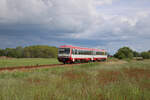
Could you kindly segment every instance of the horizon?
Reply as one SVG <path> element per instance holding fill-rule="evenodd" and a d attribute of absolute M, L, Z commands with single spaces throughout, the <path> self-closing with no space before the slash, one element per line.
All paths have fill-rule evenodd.
<path fill-rule="evenodd" d="M 139 52 L 131 49 L 130 47 L 126 46 L 124 46 L 118 49 L 116 52 L 112 53 L 107 51 L 107 49 L 95 48 L 83 47 L 79 46 L 67 45 L 54 46 L 50 45 L 30 45 L 26 46 L 18 46 L 10 48 L 10 49 L 14 49 L 18 47 L 22 47 L 23 48 L 33 46 L 46 46 L 59 48 L 61 46 L 69 46 L 83 48 L 96 49 L 106 50 L 106 51 L 109 55 L 113 55 L 117 53 L 118 50 L 124 47 L 128 47 L 129 48 L 134 52 L 134 51 L 140 53 L 145 52 L 149 52 L 150 50 L 144 51 Z M 0 48 L 0 49 L 4 49 L 3 50 L 7 48 Z"/>

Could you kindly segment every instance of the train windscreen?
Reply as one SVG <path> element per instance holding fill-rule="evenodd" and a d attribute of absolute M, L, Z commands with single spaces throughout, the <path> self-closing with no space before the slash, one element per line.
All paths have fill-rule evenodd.
<path fill-rule="evenodd" d="M 69 54 L 70 52 L 70 48 L 59 48 L 59 54 Z"/>

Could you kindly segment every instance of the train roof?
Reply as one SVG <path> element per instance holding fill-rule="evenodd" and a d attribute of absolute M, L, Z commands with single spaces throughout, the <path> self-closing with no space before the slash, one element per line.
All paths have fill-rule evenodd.
<path fill-rule="evenodd" d="M 70 48 L 83 50 L 96 51 L 101 51 L 105 52 L 107 51 L 103 49 L 99 49 L 87 48 L 80 47 L 69 45 L 65 45 L 58 47 L 61 48 Z"/>

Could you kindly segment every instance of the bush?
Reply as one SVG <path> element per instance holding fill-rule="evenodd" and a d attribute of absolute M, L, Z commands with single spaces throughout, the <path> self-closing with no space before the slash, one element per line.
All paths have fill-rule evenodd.
<path fill-rule="evenodd" d="M 141 54 L 141 58 L 142 57 L 145 59 L 150 59 L 150 52 L 142 52 Z"/>
<path fill-rule="evenodd" d="M 0 49 L 0 56 L 4 56 L 4 50 L 2 49 Z"/>
<path fill-rule="evenodd" d="M 136 57 L 140 57 L 140 53 L 139 52 L 133 51 L 133 56 Z"/>
<path fill-rule="evenodd" d="M 131 59 L 133 58 L 133 51 L 128 47 L 122 47 L 124 48 L 120 48 L 114 56 L 115 57 L 119 59 L 128 59 L 126 58 Z"/>

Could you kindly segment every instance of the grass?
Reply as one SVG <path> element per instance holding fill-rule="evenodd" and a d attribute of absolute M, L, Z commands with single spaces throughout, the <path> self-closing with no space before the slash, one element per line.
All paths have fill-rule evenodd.
<path fill-rule="evenodd" d="M 150 100 L 150 60 L 146 60 L 144 61 L 132 61 L 128 62 L 122 61 L 114 61 L 106 63 L 91 63 L 87 64 L 70 66 L 66 67 L 58 67 L 50 68 L 38 69 L 27 71 L 1 72 L 0 75 L 0 100 Z"/>
<path fill-rule="evenodd" d="M 14 59 L 0 59 L 0 65 L 1 69 L 3 67 L 8 67 L 23 66 L 29 66 L 38 65 L 53 64 L 58 64 L 59 63 L 57 59 L 53 58 L 22 58 L 18 59 L 12 58 Z"/>

